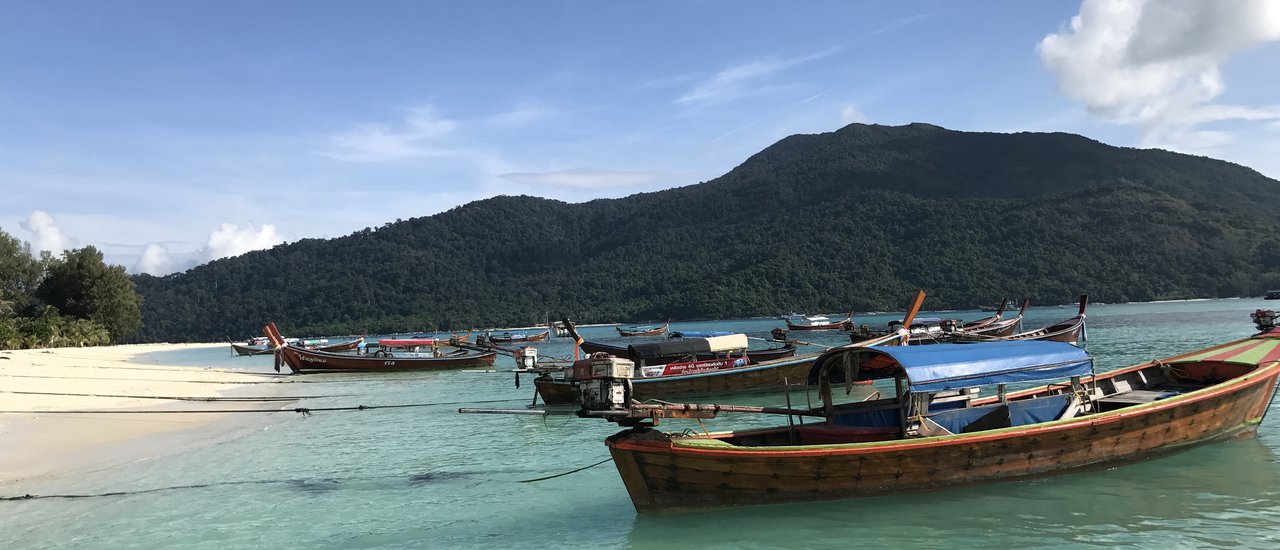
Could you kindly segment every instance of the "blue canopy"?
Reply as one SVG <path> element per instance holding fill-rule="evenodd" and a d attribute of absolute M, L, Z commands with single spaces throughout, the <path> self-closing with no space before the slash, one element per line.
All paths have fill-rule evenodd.
<path fill-rule="evenodd" d="M 670 334 L 670 337 L 675 338 L 706 338 L 731 335 L 737 333 L 730 331 L 678 331 Z"/>
<path fill-rule="evenodd" d="M 855 378 L 860 380 L 888 378 L 904 373 L 912 390 L 920 392 L 933 392 L 975 386 L 1067 378 L 1092 374 L 1093 368 L 1092 359 L 1084 350 L 1067 343 L 1046 341 L 1008 341 L 1002 342 L 863 348 L 849 346 L 833 349 L 819 357 L 810 372 L 810 383 L 816 383 L 824 368 L 834 382 L 842 382 L 845 362 L 859 366 Z"/>

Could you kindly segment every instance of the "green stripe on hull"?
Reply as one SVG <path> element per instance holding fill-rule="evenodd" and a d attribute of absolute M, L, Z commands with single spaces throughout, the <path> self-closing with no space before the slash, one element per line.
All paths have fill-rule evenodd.
<path fill-rule="evenodd" d="M 1246 340 L 1233 345 L 1209 350 L 1192 356 L 1181 357 L 1176 360 L 1177 363 L 1198 361 L 1216 355 L 1223 354 L 1229 351 L 1240 350 L 1249 346 L 1253 346 L 1257 345 L 1262 341 L 1250 340 Z"/>
<path fill-rule="evenodd" d="M 1232 362 L 1256 365 L 1269 353 L 1274 350 L 1277 346 L 1280 346 L 1280 341 L 1274 340 L 1259 341 L 1259 345 L 1252 348 L 1237 355 L 1231 357 L 1227 360 Z"/>

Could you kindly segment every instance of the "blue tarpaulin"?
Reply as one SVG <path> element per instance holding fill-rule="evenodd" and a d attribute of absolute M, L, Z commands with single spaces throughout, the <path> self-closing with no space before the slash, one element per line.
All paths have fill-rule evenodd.
<path fill-rule="evenodd" d="M 888 378 L 904 372 L 913 392 L 932 392 L 976 386 L 1068 378 L 1074 376 L 1086 376 L 1092 374 L 1092 359 L 1084 350 L 1067 343 L 1043 341 L 1011 341 L 1000 342 L 865 348 L 847 347 L 830 350 L 817 360 L 811 372 L 811 383 L 816 382 L 816 376 L 824 366 L 842 381 L 846 355 L 853 354 L 848 360 L 861 364 L 856 379 Z"/>

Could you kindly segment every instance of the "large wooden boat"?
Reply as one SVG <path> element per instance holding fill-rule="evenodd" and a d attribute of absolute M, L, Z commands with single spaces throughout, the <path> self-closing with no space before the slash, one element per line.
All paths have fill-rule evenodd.
<path fill-rule="evenodd" d="M 678 344 L 650 347 L 622 346 L 584 340 L 579 336 L 573 323 L 567 318 L 563 322 L 570 338 L 578 342 L 578 347 L 586 354 L 602 353 L 636 361 L 643 360 L 650 364 L 663 364 L 691 360 L 713 360 L 727 357 L 732 358 L 746 358 L 752 363 L 761 363 L 791 357 L 796 354 L 795 344 L 790 343 L 764 349 L 756 349 L 736 350 L 720 353 L 703 350 L 694 350 L 682 344 Z M 654 351 L 649 351 L 650 355 L 642 358 L 635 355 L 637 349 L 642 351 L 655 349 L 658 354 L 653 356 Z"/>
<path fill-rule="evenodd" d="M 1080 468 L 1138 460 L 1203 443 L 1254 435 L 1272 400 L 1280 370 L 1280 331 L 1272 329 L 1257 336 L 1093 376 L 1091 359 L 1084 350 L 1061 342 L 1023 341 L 888 348 L 837 348 L 818 357 L 810 373 L 822 387 L 823 408 L 792 412 L 823 418 L 816 423 L 721 433 L 662 434 L 649 424 L 663 417 L 706 418 L 730 407 L 633 403 L 623 408 L 604 402 L 583 413 L 637 426 L 605 440 L 637 511 L 659 513 L 682 509 L 846 498 L 945 488 L 1043 475 Z M 891 379 L 886 399 L 833 405 L 831 387 L 845 379 Z M 1064 381 L 1005 395 L 1003 384 L 1034 380 L 1060 379 Z M 969 387 L 999 385 L 999 394 L 978 399 Z"/>
<path fill-rule="evenodd" d="M 784 379 L 792 384 L 803 384 L 812 365 L 820 354 L 807 354 L 799 356 L 757 363 L 752 363 L 740 358 L 696 361 L 658 365 L 649 369 L 661 369 L 655 376 L 631 379 L 632 393 L 635 399 L 645 400 L 697 395 L 711 395 L 766 391 L 783 391 Z M 544 373 L 533 380 L 540 399 L 548 405 L 570 405 L 579 401 L 579 386 L 575 379 L 565 376 L 573 371 L 565 370 L 560 377 L 552 373 Z"/>
<path fill-rule="evenodd" d="M 679 341 L 630 346 L 630 359 L 635 362 L 634 369 L 636 376 L 630 380 L 631 396 L 635 399 L 666 398 L 695 395 L 708 395 L 785 390 L 787 385 L 805 385 L 810 367 L 819 354 L 810 354 L 756 363 L 748 358 L 719 357 L 708 360 L 692 359 L 702 354 L 701 349 L 705 347 L 712 353 L 722 353 L 747 344 L 745 335 L 736 335 L 686 339 Z M 572 370 L 558 374 L 546 373 L 535 379 L 535 386 L 543 400 L 550 405 L 575 403 L 579 398 L 579 379 L 570 375 Z M 890 346 L 903 344 L 906 330 L 864 342 L 861 346 Z M 671 357 L 665 350 L 674 343 L 690 350 L 683 360 L 663 363 L 649 361 L 653 357 Z M 924 300 L 924 293 L 919 291 L 905 318 L 906 323 L 910 324 Z"/>
<path fill-rule="evenodd" d="M 550 333 L 550 329 L 539 332 L 505 332 L 500 334 L 486 333 L 484 338 L 489 342 L 497 344 L 519 342 L 542 341 L 548 339 Z"/>
<path fill-rule="evenodd" d="M 1078 316 L 1076 316 L 1038 329 L 1013 334 L 1008 336 L 987 336 L 979 334 L 969 334 L 959 335 L 955 341 L 961 342 L 1005 341 L 1024 340 L 1040 340 L 1064 342 L 1074 345 L 1079 345 L 1083 343 L 1086 337 L 1086 319 L 1085 312 L 1088 302 L 1088 295 L 1080 295 Z"/>
<path fill-rule="evenodd" d="M 785 322 L 789 330 L 847 330 L 853 325 L 852 316 L 852 310 L 844 320 L 833 320 L 826 316 L 795 316 L 786 318 Z"/>
<path fill-rule="evenodd" d="M 662 326 L 639 326 L 615 327 L 620 336 L 625 337 L 656 336 L 664 334 L 668 331 L 669 325 L 669 321 Z"/>
<path fill-rule="evenodd" d="M 281 361 L 294 373 L 299 374 L 330 372 L 369 372 L 471 368 L 493 365 L 497 352 L 474 353 L 465 349 L 447 352 L 432 343 L 431 350 L 414 352 L 396 351 L 387 346 L 374 354 L 358 355 L 311 350 L 285 343 L 274 323 L 269 323 L 263 330 L 277 352 L 275 369 L 279 370 Z M 389 342 L 403 342 L 406 340 L 392 340 Z"/>

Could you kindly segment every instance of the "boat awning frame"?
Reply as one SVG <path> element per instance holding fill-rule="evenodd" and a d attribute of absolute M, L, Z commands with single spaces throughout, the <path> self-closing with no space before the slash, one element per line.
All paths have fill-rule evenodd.
<path fill-rule="evenodd" d="M 852 366 L 849 371 L 854 380 L 871 380 L 905 376 L 913 392 L 933 392 L 970 387 L 1068 378 L 1093 374 L 1093 360 L 1086 351 L 1068 343 L 1045 341 L 1011 341 L 963 344 L 943 344 L 916 346 L 860 348 L 851 346 L 833 349 L 821 355 L 810 370 L 809 384 L 817 384 L 825 375 L 834 383 L 844 382 L 845 364 Z"/>

